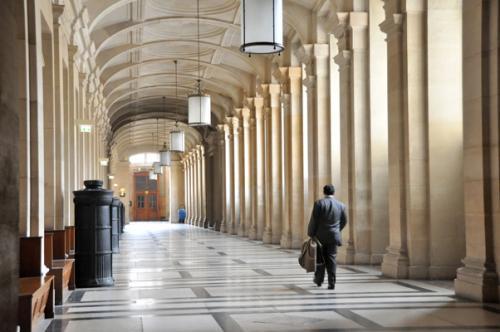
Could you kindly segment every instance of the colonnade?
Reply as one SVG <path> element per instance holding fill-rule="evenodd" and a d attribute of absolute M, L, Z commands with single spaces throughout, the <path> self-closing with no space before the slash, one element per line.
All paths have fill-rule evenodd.
<path fill-rule="evenodd" d="M 205 156 L 205 150 L 203 145 L 196 145 L 190 152 L 186 154 L 182 160 L 182 164 L 184 169 L 184 178 L 186 213 L 187 211 L 186 223 L 201 227 L 207 227 L 206 203 Z"/>
<path fill-rule="evenodd" d="M 18 10 L 26 10 L 27 15 L 18 15 L 25 24 L 18 24 L 16 56 L 20 91 L 19 104 L 19 237 L 43 237 L 45 231 L 61 230 L 74 224 L 73 191 L 83 188 L 83 180 L 88 179 L 105 179 L 107 175 L 107 167 L 101 166 L 100 159 L 107 156 L 106 141 L 106 134 L 108 130 L 107 117 L 103 117 L 104 111 L 103 101 L 93 77 L 85 73 L 86 69 L 78 44 L 74 44 L 67 26 L 61 23 L 73 14 L 70 9 L 66 10 L 65 6 L 38 1 L 26 1 L 26 9 L 21 6 Z"/>
<path fill-rule="evenodd" d="M 485 293 L 493 288 L 494 268 L 500 254 L 494 250 L 495 240 L 486 235 L 499 220 L 490 219 L 489 204 L 499 193 L 488 191 L 490 179 L 498 179 L 498 167 L 489 168 L 490 158 L 478 158 L 477 151 L 497 151 L 498 141 L 498 127 L 481 136 L 484 125 L 468 126 L 483 116 L 496 117 L 484 104 L 481 112 L 477 112 L 478 104 L 470 104 L 478 98 L 480 82 L 485 82 L 484 71 L 468 66 L 491 42 L 465 32 L 469 21 L 475 26 L 491 18 L 491 7 L 498 4 L 446 2 L 408 0 L 404 1 L 361 1 L 352 6 L 338 7 L 314 27 L 314 43 L 308 44 L 292 33 L 287 51 L 270 63 L 268 83 L 256 85 L 254 97 L 244 96 L 240 107 L 231 108 L 223 122 L 218 124 L 219 178 L 221 210 L 220 231 L 280 245 L 284 248 L 299 248 L 305 237 L 313 201 L 320 198 L 323 184 L 334 183 L 338 198 L 347 204 L 349 223 L 342 235 L 344 244 L 339 250 L 338 261 L 350 264 L 381 264 L 384 275 L 396 278 L 427 279 L 451 279 L 457 277 L 457 293 L 480 300 L 496 297 Z M 473 159 L 483 165 L 483 172 L 476 168 Z M 462 46 L 466 41 L 470 46 L 470 56 Z M 483 190 L 489 192 L 480 198 L 475 195 Z M 472 201 L 486 208 L 479 211 Z M 465 81 L 474 76 L 474 85 Z M 487 69 L 497 64 L 483 63 Z M 482 8 L 481 15 L 472 9 Z M 484 40 L 482 45 L 471 40 Z"/>

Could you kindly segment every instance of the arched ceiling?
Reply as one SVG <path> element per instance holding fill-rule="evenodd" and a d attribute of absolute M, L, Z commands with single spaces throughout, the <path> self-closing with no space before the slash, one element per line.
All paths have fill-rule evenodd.
<path fill-rule="evenodd" d="M 141 121 L 157 118 L 169 119 L 172 126 L 175 120 L 187 121 L 187 96 L 195 91 L 198 74 L 198 40 L 197 33 L 196 0 L 82 0 L 89 19 L 89 34 L 95 48 L 95 66 L 92 70 L 102 84 L 102 90 L 115 144 L 120 144 L 120 132 L 131 123 L 137 123 L 136 130 L 143 137 L 140 142 L 129 142 L 128 145 L 153 144 L 148 138 L 151 132 L 140 133 L 140 130 L 148 130 L 148 126 L 140 126 Z M 200 73 L 203 90 L 212 96 L 213 123 L 219 122 L 235 107 L 239 107 L 244 97 L 253 95 L 257 80 L 266 80 L 266 63 L 272 59 L 268 56 L 248 56 L 240 52 L 240 0 L 200 0 Z M 304 18 L 304 13 L 310 12 L 313 7 L 326 0 L 284 0 L 284 30 L 286 36 L 291 31 L 302 36 L 309 34 L 308 20 Z M 178 61 L 178 86 L 176 95 L 174 59 Z"/>

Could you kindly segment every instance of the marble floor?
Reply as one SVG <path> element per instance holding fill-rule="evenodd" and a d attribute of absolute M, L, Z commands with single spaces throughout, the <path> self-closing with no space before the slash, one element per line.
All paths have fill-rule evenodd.
<path fill-rule="evenodd" d="M 76 289 L 63 306 L 57 308 L 57 315 L 45 331 L 93 331 L 142 332 L 165 331 L 224 331 L 228 332 L 249 331 L 447 331 L 483 331 L 500 330 L 500 306 L 479 304 L 455 298 L 451 282 L 422 282 L 384 278 L 376 268 L 362 266 L 341 266 L 338 270 L 336 291 L 316 287 L 312 282 L 312 276 L 304 272 L 297 264 L 298 250 L 281 250 L 277 245 L 264 245 L 260 242 L 185 225 L 171 225 L 167 223 L 133 223 L 128 226 L 120 244 L 120 254 L 113 257 L 115 286 L 110 288 Z"/>

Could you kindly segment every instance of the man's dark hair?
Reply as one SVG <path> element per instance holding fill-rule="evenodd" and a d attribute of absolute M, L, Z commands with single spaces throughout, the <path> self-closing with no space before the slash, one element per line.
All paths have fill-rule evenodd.
<path fill-rule="evenodd" d="M 326 195 L 334 195 L 335 191 L 335 187 L 331 184 L 330 184 L 323 186 L 323 193 Z"/>

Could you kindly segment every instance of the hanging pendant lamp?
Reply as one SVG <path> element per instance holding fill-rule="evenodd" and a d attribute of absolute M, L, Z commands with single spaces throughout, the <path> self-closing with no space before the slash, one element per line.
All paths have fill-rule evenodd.
<path fill-rule="evenodd" d="M 151 165 L 153 166 L 153 170 L 154 174 L 162 174 L 162 166 L 160 162 L 155 162 Z"/>
<path fill-rule="evenodd" d="M 171 162 L 171 159 L 170 152 L 167 147 L 167 143 L 166 140 L 165 140 L 162 147 L 159 152 L 160 156 L 160 165 L 163 166 L 170 166 Z M 165 110 L 165 97 L 163 97 L 163 104 Z"/>
<path fill-rule="evenodd" d="M 202 93 L 201 88 L 201 78 L 200 55 L 200 27 L 199 0 L 197 0 L 197 22 L 198 44 L 198 70 L 197 91 L 196 93 L 188 96 L 188 122 L 190 126 L 202 126 L 207 125 L 208 127 L 211 123 L 211 100 L 210 96 Z"/>
<path fill-rule="evenodd" d="M 250 54 L 266 54 L 279 53 L 284 50 L 283 37 L 283 7 L 282 0 L 241 0 L 241 39 L 242 43 L 239 51 Z"/>
<path fill-rule="evenodd" d="M 175 130 L 170 132 L 170 151 L 175 152 L 184 152 L 185 148 L 184 139 L 184 131 L 180 130 L 178 125 L 177 116 L 177 106 L 176 108 L 176 117 Z M 176 102 L 177 104 L 178 96 L 178 91 L 177 86 L 178 88 L 177 79 L 177 60 L 174 61 L 175 67 L 175 90 Z"/>

